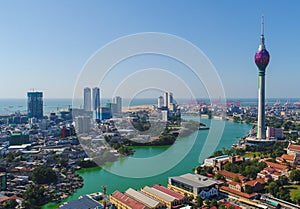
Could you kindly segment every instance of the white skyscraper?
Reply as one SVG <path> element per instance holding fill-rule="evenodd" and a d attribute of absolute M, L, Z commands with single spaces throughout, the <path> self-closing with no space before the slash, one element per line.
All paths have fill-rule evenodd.
<path fill-rule="evenodd" d="M 158 99 L 158 108 L 162 108 L 164 105 L 164 101 L 162 96 L 159 96 Z"/>
<path fill-rule="evenodd" d="M 117 104 L 116 105 L 116 112 L 114 113 L 121 114 L 122 112 L 122 98 L 119 96 L 115 96 L 113 99 L 113 103 Z"/>
<path fill-rule="evenodd" d="M 87 87 L 85 88 L 84 89 L 84 110 L 87 111 L 91 111 L 91 89 Z"/>

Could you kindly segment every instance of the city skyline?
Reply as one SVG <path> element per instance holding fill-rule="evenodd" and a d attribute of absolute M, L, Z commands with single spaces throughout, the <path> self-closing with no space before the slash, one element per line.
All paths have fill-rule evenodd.
<path fill-rule="evenodd" d="M 297 10 L 299 4 L 296 0 L 285 3 L 265 1 L 243 2 L 192 1 L 187 4 L 179 2 L 133 2 L 134 4 L 103 2 L 90 2 L 89 4 L 81 2 L 59 2 L 61 3 L 28 1 L 29 2 L 2 2 L 0 7 L 2 43 L 0 66 L 3 80 L 0 87 L 3 89 L 10 85 L 12 81 L 18 81 L 18 85 L 8 91 L 1 92 L 0 98 L 25 98 L 28 90 L 34 88 L 44 92 L 46 98 L 71 98 L 76 81 L 81 69 L 92 54 L 109 42 L 126 35 L 142 32 L 156 32 L 169 33 L 185 39 L 201 49 L 214 65 L 221 78 L 227 98 L 257 98 L 256 67 L 252 60 L 253 54 L 250 53 L 257 49 L 258 36 L 260 32 L 259 24 L 262 13 L 265 17 L 266 27 L 265 33 L 268 37 L 267 44 L 272 54 L 272 61 L 269 67 L 272 73 L 266 86 L 266 93 L 268 98 L 300 98 L 297 88 L 297 79 L 299 75 L 297 62 L 299 51 L 298 47 L 300 31 L 295 26 L 300 15 Z M 184 97 L 183 93 L 173 91 L 179 99 Z M 115 95 L 104 95 L 103 98 L 111 98 Z M 125 73 L 131 65 L 125 65 Z M 127 95 L 120 95 L 124 98 L 128 98 Z M 285 74 L 282 76 L 283 69 Z"/>

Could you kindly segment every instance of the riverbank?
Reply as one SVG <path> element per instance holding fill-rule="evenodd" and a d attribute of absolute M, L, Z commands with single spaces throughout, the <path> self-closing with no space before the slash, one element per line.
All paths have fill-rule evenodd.
<path fill-rule="evenodd" d="M 247 134 L 251 127 L 251 125 L 226 121 L 216 121 L 215 119 L 214 123 L 216 130 L 222 129 L 222 123 L 225 123 L 225 128 L 219 144 L 217 144 L 215 149 L 210 150 L 204 155 L 201 154 L 203 150 L 207 151 L 207 147 L 214 147 L 214 142 L 207 139 L 209 130 L 198 131 L 186 137 L 180 138 L 171 146 L 143 147 L 133 147 L 136 151 L 132 156 L 120 159 L 101 168 L 82 169 L 76 172 L 82 176 L 84 186 L 78 190 L 65 201 L 76 199 L 81 196 L 87 194 L 102 191 L 101 186 L 106 185 L 108 194 L 110 194 L 116 190 L 124 191 L 130 187 L 138 189 L 146 185 L 161 184 L 166 186 L 167 184 L 168 177 L 179 175 L 189 172 L 193 172 L 192 169 L 202 163 L 204 159 L 208 157 L 216 150 L 222 149 L 223 147 L 228 149 L 242 137 Z M 145 177 L 139 177 L 137 173 L 141 175 L 143 174 L 142 170 L 146 171 L 150 169 L 152 174 L 156 173 L 156 175 Z M 202 122 L 210 126 L 212 119 L 201 119 Z M 170 161 L 177 155 L 181 155 L 178 162 Z M 53 208 L 49 203 L 45 209 Z M 140 160 L 142 164 L 136 164 L 136 160 Z M 198 117 L 188 117 L 190 118 L 199 119 Z M 156 157 L 154 161 L 149 160 Z M 172 163 L 172 167 L 168 165 Z M 164 168 L 168 168 L 165 172 Z"/>

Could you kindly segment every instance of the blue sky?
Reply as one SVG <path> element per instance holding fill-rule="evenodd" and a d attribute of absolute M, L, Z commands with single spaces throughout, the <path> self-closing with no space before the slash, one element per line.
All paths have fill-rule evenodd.
<path fill-rule="evenodd" d="M 261 15 L 265 15 L 265 28 L 266 46 L 272 58 L 267 69 L 266 92 L 267 97 L 273 98 L 283 97 L 292 98 L 300 98 L 298 87 L 300 75 L 299 67 L 300 43 L 299 11 L 300 1 L 240 1 L 236 0 L 220 1 L 209 0 L 205 1 L 175 1 L 171 0 L 161 1 L 157 0 L 153 1 L 73 1 L 69 0 L 51 1 L 0 1 L 0 57 L 1 87 L 0 98 L 24 98 L 28 89 L 36 89 L 44 91 L 45 98 L 72 98 L 74 86 L 82 68 L 89 58 L 98 50 L 106 44 L 123 36 L 143 32 L 159 32 L 173 34 L 189 41 L 202 50 L 214 65 L 222 81 L 227 97 L 252 98 L 257 96 L 257 69 L 252 59 L 259 45 Z M 185 97 L 178 92 L 178 97 Z"/>

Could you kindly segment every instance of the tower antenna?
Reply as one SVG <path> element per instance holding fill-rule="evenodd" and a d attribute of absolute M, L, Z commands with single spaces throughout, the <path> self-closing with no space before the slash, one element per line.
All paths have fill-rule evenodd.
<path fill-rule="evenodd" d="M 262 20 L 261 31 L 261 35 L 264 36 L 264 16 L 262 14 Z"/>

